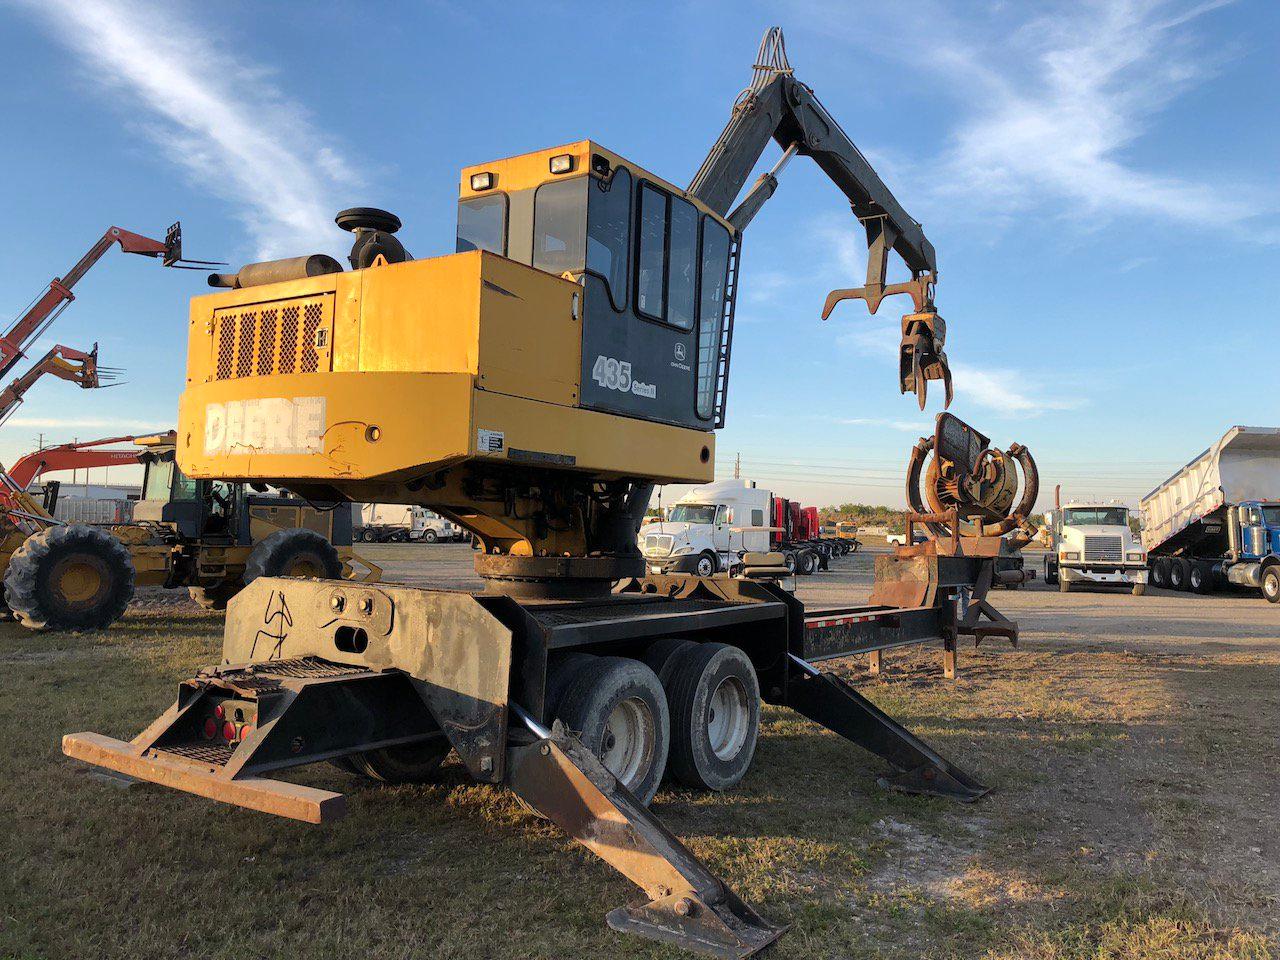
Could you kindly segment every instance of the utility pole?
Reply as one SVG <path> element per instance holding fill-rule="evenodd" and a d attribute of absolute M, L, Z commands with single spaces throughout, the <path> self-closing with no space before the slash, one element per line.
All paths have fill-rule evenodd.
<path fill-rule="evenodd" d="M 734 479 L 741 479 L 740 474 L 740 451 L 735 456 Z"/>
<path fill-rule="evenodd" d="M 42 451 L 44 449 L 43 432 L 38 432 L 38 451 Z"/>

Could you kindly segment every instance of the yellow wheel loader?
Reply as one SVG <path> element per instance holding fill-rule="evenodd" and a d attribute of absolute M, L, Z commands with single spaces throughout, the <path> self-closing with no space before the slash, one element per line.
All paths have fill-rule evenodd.
<path fill-rule="evenodd" d="M 1001 534 L 1021 527 L 1035 494 L 1034 470 L 1024 448 L 996 451 L 983 436 L 947 414 L 912 474 L 925 497 L 912 517 L 931 531 L 929 542 L 878 558 L 871 602 L 812 612 L 779 584 L 780 556 L 744 556 L 750 577 L 647 576 L 635 537 L 655 483 L 711 481 L 716 431 L 725 418 L 739 254 L 746 225 L 777 187 L 780 168 L 794 156 L 810 156 L 846 196 L 870 245 L 867 285 L 831 294 L 827 312 L 843 299 L 911 294 L 915 309 L 904 318 L 899 388 L 924 400 L 928 380 L 949 382 L 944 325 L 934 306 L 935 255 L 925 236 L 807 87 L 795 80 L 776 28 L 765 35 L 753 80 L 691 185 L 684 189 L 589 139 L 467 167 L 460 174 L 455 254 L 414 260 L 396 237 L 400 219 L 380 209 L 351 208 L 336 223 L 354 234 L 349 270 L 322 254 L 256 265 L 211 278 L 218 291 L 191 301 L 187 371 L 177 434 L 177 461 L 191 478 L 273 483 L 312 500 L 419 503 L 473 532 L 484 590 L 472 593 L 340 581 L 257 578 L 229 603 L 221 660 L 180 683 L 175 704 L 131 742 L 89 732 L 65 737 L 68 756 L 209 798 L 304 821 L 323 822 L 346 812 L 342 794 L 275 779 L 293 766 L 328 761 L 379 780 L 428 780 L 452 752 L 476 781 L 503 786 L 639 886 L 644 898 L 607 915 L 610 926 L 719 957 L 749 957 L 783 934 L 686 849 L 646 806 L 665 777 L 695 789 L 732 790 L 754 761 L 762 701 L 791 708 L 881 758 L 886 787 L 973 802 L 988 790 L 818 664 L 913 643 L 939 644 L 953 673 L 958 638 L 1018 635 L 985 599 Z M 732 206 L 770 139 L 779 142 L 783 158 Z M 910 282 L 884 284 L 891 252 L 908 266 Z"/>

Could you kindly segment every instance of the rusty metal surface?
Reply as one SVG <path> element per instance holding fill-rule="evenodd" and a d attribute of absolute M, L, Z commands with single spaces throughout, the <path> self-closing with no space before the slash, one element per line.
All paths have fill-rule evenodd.
<path fill-rule="evenodd" d="M 508 764 L 510 787 L 531 806 L 642 889 L 651 901 L 637 907 L 619 907 L 607 915 L 612 928 L 671 943 L 688 950 L 724 958 L 743 958 L 755 954 L 777 939 L 787 928 L 770 924 L 739 898 L 622 786 L 590 752 L 557 723 L 548 736 L 512 749 Z"/>
<path fill-rule="evenodd" d="M 67 756 L 143 780 L 215 800 L 283 817 L 317 824 L 338 819 L 346 814 L 345 798 L 341 794 L 268 779 L 250 778 L 231 780 L 218 776 L 218 766 L 203 766 L 156 751 L 140 752 L 131 744 L 93 733 L 69 734 L 63 738 L 63 752 Z"/>
<path fill-rule="evenodd" d="M 309 657 L 375 670 L 399 669 L 408 674 L 472 775 L 486 782 L 500 781 L 505 760 L 506 712 L 513 640 L 511 631 L 485 607 L 486 600 L 464 593 L 380 584 L 376 588 L 339 581 L 258 578 L 229 603 L 222 659 L 228 665 L 262 661 L 266 668 L 273 662 Z"/>

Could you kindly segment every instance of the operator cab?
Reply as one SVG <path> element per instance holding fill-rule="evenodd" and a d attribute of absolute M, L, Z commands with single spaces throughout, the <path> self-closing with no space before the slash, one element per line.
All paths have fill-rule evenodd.
<path fill-rule="evenodd" d="M 580 283 L 584 289 L 580 406 L 707 430 L 722 426 L 733 303 L 733 279 L 738 237 L 729 223 L 684 191 L 589 140 L 467 168 L 461 174 L 456 251 L 485 250 Z"/>
<path fill-rule="evenodd" d="M 174 448 L 148 450 L 140 458 L 144 465 L 144 474 L 142 498 L 134 507 L 134 520 L 170 526 L 183 539 L 225 538 L 230 541 L 235 539 L 238 519 L 244 510 L 244 486 L 221 481 L 195 480 L 186 476 L 176 463 Z"/>

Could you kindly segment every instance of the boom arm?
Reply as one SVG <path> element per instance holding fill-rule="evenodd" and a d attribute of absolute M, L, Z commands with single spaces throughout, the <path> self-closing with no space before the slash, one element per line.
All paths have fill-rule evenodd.
<path fill-rule="evenodd" d="M 795 154 L 811 157 L 848 199 L 852 210 L 865 228 L 869 252 L 865 287 L 834 291 L 826 300 L 824 320 L 841 299 L 864 299 L 873 315 L 884 297 L 902 292 L 912 296 L 916 313 L 904 318 L 900 371 L 901 391 L 915 390 L 923 410 L 927 379 L 942 379 L 947 385 L 947 404 L 951 398 L 949 367 L 943 349 L 946 327 L 933 306 L 933 289 L 937 274 L 936 253 L 918 221 L 910 217 L 859 150 L 808 87 L 796 80 L 786 56 L 781 28 L 767 30 L 753 69 L 753 81 L 736 99 L 730 119 L 690 184 L 688 192 L 728 219 L 741 232 L 777 189 L 778 175 Z M 770 171 L 760 176 L 740 204 L 728 212 L 771 139 L 784 148 L 783 156 Z M 885 286 L 889 251 L 897 252 L 911 272 L 912 281 Z"/>

